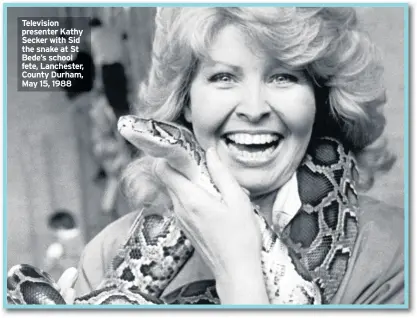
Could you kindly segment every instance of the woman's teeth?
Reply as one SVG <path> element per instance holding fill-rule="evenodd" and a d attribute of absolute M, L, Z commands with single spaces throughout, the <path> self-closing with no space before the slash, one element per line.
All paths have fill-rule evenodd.
<path fill-rule="evenodd" d="M 271 155 L 277 147 L 281 138 L 276 134 L 258 134 L 254 135 L 252 134 L 239 133 L 235 134 L 230 134 L 226 136 L 226 143 L 231 154 L 237 158 L 235 159 L 246 161 L 259 161 L 261 162 L 270 159 Z"/>
<path fill-rule="evenodd" d="M 242 133 L 239 133 L 235 134 L 231 134 L 227 136 L 227 138 L 235 143 L 240 144 L 244 144 L 248 145 L 253 144 L 263 144 L 270 143 L 279 139 L 280 138 L 276 135 L 272 134 L 257 134 L 255 135 Z"/>

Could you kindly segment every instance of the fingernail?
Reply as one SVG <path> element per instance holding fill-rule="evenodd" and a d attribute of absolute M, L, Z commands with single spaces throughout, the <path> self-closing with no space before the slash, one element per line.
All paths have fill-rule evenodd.
<path fill-rule="evenodd" d="M 76 273 L 78 276 L 78 269 L 74 267 L 73 268 L 72 266 L 71 271 L 73 271 L 75 275 Z"/>

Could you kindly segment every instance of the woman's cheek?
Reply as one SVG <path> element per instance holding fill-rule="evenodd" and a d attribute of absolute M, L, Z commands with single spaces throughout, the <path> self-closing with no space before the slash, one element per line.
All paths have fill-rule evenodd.
<path fill-rule="evenodd" d="M 193 125 L 211 126 L 214 131 L 217 128 L 225 122 L 236 106 L 239 102 L 239 93 L 235 90 L 212 89 L 205 91 L 205 94 L 199 94 L 197 98 L 191 99 L 191 105 Z"/>
<path fill-rule="evenodd" d="M 240 102 L 242 94 L 241 89 L 234 87 L 236 88 L 222 89 L 217 89 L 207 96 L 213 109 L 223 110 L 221 112 L 229 112 Z"/>
<path fill-rule="evenodd" d="M 300 135 L 304 135 L 310 133 L 314 122 L 316 110 L 314 95 L 308 94 L 302 98 L 293 97 L 292 102 L 290 98 L 288 105 L 290 106 L 287 111 L 282 114 L 285 118 L 284 120 L 289 128 L 293 134 Z"/>

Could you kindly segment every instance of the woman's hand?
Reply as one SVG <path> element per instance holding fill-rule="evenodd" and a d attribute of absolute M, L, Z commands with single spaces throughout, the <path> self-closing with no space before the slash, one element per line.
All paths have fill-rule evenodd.
<path fill-rule="evenodd" d="M 174 206 L 174 210 L 179 224 L 198 252 L 205 260 L 216 278 L 217 290 L 223 303 L 268 303 L 261 267 L 261 233 L 249 197 L 222 163 L 214 150 L 210 149 L 206 152 L 208 169 L 213 180 L 220 192 L 223 200 L 215 197 L 183 176 L 175 170 L 164 160 L 158 161 L 155 167 L 155 173 L 167 187 Z"/>
<path fill-rule="evenodd" d="M 63 297 L 67 304 L 72 304 L 74 303 L 75 295 L 75 290 L 72 288 L 77 278 L 78 274 L 77 269 L 73 267 L 71 267 L 64 271 L 64 272 L 59 279 L 57 283 L 61 296 Z"/>

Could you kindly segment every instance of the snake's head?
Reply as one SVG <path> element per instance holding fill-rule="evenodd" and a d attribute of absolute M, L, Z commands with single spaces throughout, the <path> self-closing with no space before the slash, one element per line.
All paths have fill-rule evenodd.
<path fill-rule="evenodd" d="M 118 122 L 118 129 L 121 135 L 135 146 L 142 150 L 149 155 L 155 157 L 161 157 L 167 159 L 172 167 L 181 172 L 191 180 L 195 180 L 203 174 L 207 175 L 205 160 L 204 151 L 199 145 L 194 136 L 189 130 L 184 127 L 169 123 L 148 119 L 141 118 L 133 115 L 121 116 Z"/>
<path fill-rule="evenodd" d="M 124 115 L 126 116 L 121 116 L 118 122 L 118 129 L 121 134 L 125 134 L 129 135 L 129 132 L 134 132 L 137 134 L 143 135 L 143 138 L 156 139 L 152 141 L 159 141 L 162 137 L 162 142 L 177 143 L 181 135 L 181 129 L 173 124 L 169 124 L 151 119 L 146 119 L 142 118 L 132 115 Z"/>
<path fill-rule="evenodd" d="M 146 119 L 131 115 L 121 116 L 118 122 L 118 129 L 121 135 L 135 146 L 154 156 L 159 157 L 159 153 L 164 153 L 171 148 L 184 140 L 184 133 L 183 129 L 172 124 L 158 121 L 151 119 Z"/>

